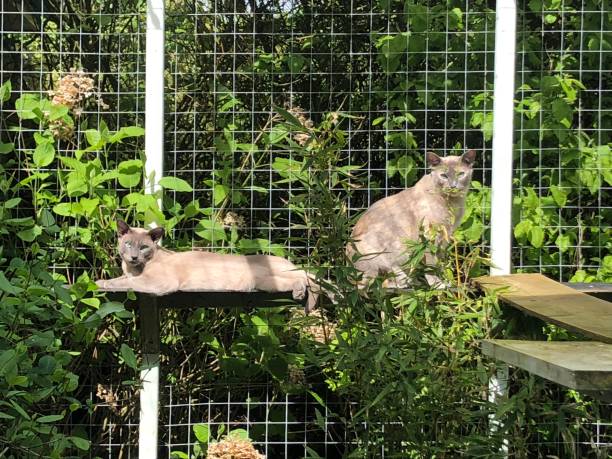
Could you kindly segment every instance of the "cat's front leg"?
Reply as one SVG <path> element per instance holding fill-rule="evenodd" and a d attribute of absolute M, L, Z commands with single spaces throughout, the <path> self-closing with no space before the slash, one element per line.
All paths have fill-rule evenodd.
<path fill-rule="evenodd" d="M 159 281 L 155 281 L 144 276 L 122 276 L 117 278 L 105 280 L 99 280 L 95 282 L 99 287 L 108 290 L 132 290 L 136 292 L 149 293 L 158 295 L 165 294 L 173 290 Z"/>
<path fill-rule="evenodd" d="M 118 289 L 133 288 L 131 281 L 132 278 L 128 278 L 128 277 L 124 275 L 119 277 L 111 279 L 102 279 L 94 281 L 99 288 L 110 290 L 114 289 Z"/>

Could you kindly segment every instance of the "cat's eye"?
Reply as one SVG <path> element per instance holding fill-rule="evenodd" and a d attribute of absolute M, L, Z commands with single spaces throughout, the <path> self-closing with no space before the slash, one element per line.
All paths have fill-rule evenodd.
<path fill-rule="evenodd" d="M 140 245 L 140 250 L 145 251 L 149 250 L 151 248 L 147 245 L 142 245 L 141 247 Z"/>
<path fill-rule="evenodd" d="M 465 177 L 465 172 L 459 172 L 458 175 L 459 178 L 463 177 L 464 175 Z"/>
<path fill-rule="evenodd" d="M 445 179 L 448 179 L 448 175 L 446 173 L 442 173 L 444 174 L 441 174 L 441 177 Z"/>
<path fill-rule="evenodd" d="M 128 241 L 129 242 L 125 242 L 125 246 L 129 248 L 133 247 L 132 246 L 132 243 Z"/>

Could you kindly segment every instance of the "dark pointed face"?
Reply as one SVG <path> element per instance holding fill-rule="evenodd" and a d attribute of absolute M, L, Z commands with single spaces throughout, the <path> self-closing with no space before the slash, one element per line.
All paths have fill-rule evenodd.
<path fill-rule="evenodd" d="M 150 231 L 138 228 L 131 228 L 123 222 L 118 223 L 118 233 L 119 237 L 118 242 L 121 258 L 129 265 L 135 267 L 143 267 L 153 256 L 157 248 L 157 242 L 163 234 L 163 228 L 156 228 Z"/>
<path fill-rule="evenodd" d="M 461 156 L 455 156 L 439 157 L 431 152 L 427 154 L 428 163 L 431 167 L 431 175 L 437 187 L 445 194 L 450 196 L 457 195 L 457 196 L 464 195 L 469 190 L 475 157 L 475 152 L 471 150 Z"/>

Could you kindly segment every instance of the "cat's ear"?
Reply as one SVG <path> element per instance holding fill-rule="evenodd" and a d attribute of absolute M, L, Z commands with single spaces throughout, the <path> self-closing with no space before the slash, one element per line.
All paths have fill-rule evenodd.
<path fill-rule="evenodd" d="M 164 234 L 164 230 L 162 227 L 158 227 L 153 229 L 148 232 L 149 237 L 151 238 L 153 242 L 156 242 L 161 239 Z"/>
<path fill-rule="evenodd" d="M 461 159 L 463 163 L 471 167 L 474 163 L 476 158 L 476 151 L 474 150 L 468 150 L 467 152 L 462 155 Z"/>
<path fill-rule="evenodd" d="M 126 234 L 130 231 L 130 229 L 129 225 L 122 220 L 118 220 L 116 221 L 117 227 L 117 233 L 119 237 L 120 237 Z"/>
<path fill-rule="evenodd" d="M 437 166 L 442 162 L 442 158 L 440 157 L 436 154 L 430 151 L 426 153 L 426 162 L 428 166 L 433 167 Z"/>

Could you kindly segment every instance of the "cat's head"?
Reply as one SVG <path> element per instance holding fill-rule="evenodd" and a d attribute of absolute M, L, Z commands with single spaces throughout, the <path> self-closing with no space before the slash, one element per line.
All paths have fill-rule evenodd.
<path fill-rule="evenodd" d="M 427 165 L 431 168 L 431 176 L 437 188 L 443 193 L 450 196 L 457 195 L 464 195 L 469 190 L 476 153 L 474 150 L 470 150 L 460 156 L 451 156 L 441 157 L 432 152 L 426 152 Z"/>
<path fill-rule="evenodd" d="M 131 228 L 123 220 L 117 220 L 117 228 L 119 252 L 122 259 L 126 264 L 132 267 L 143 267 L 153 256 L 158 247 L 157 243 L 164 234 L 163 228 L 159 227 L 151 230 L 147 230 L 140 228 Z"/>

